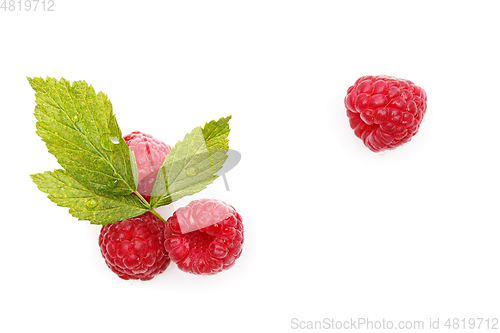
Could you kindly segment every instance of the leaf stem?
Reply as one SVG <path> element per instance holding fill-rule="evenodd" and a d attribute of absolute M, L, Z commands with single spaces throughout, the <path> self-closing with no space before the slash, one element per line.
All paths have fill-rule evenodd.
<path fill-rule="evenodd" d="M 134 193 L 147 207 L 149 211 L 162 221 L 164 223 L 166 223 L 165 219 L 160 215 L 153 209 L 148 201 L 136 190 Z"/>
<path fill-rule="evenodd" d="M 151 207 L 148 201 L 147 201 L 137 190 L 133 192 L 147 207 L 149 210 Z"/>
<path fill-rule="evenodd" d="M 152 208 L 151 207 L 150 212 L 153 214 L 158 218 L 164 223 L 166 223 L 165 219 L 160 215 Z"/>

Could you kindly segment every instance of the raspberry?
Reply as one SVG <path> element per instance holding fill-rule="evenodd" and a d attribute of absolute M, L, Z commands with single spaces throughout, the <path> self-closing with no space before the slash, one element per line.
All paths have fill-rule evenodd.
<path fill-rule="evenodd" d="M 426 111 L 427 94 L 424 90 L 408 80 L 385 76 L 363 76 L 357 80 L 353 86 L 349 87 L 345 100 L 345 104 L 350 124 L 356 136 L 363 140 L 364 144 L 372 151 L 377 152 L 396 148 L 411 140 L 418 130 Z"/>
<path fill-rule="evenodd" d="M 168 255 L 163 246 L 164 240 L 164 230 L 165 224 L 150 212 L 147 212 L 143 215 L 103 226 L 100 233 L 99 240 L 99 244 L 101 252 L 109 268 L 121 278 L 126 280 L 131 279 L 150 280 L 157 275 L 163 272 L 168 266 L 170 262 Z"/>
<path fill-rule="evenodd" d="M 178 267 L 183 271 L 194 274 L 212 275 L 228 269 L 234 265 L 235 261 L 241 254 L 244 237 L 241 215 L 231 206 L 221 201 L 210 199 L 194 200 L 186 206 L 178 209 L 167 221 L 165 228 L 165 248 L 169 253 L 171 260 L 177 263 Z"/>
<path fill-rule="evenodd" d="M 139 181 L 137 191 L 149 202 L 157 174 L 165 159 L 166 155 L 170 152 L 171 148 L 170 146 L 148 134 L 135 131 L 124 137 L 124 139 L 131 150 L 134 152 L 139 173 Z"/>

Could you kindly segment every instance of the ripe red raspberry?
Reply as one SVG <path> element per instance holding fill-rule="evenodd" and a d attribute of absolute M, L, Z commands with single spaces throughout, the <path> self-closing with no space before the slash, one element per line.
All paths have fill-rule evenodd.
<path fill-rule="evenodd" d="M 109 268 L 121 278 L 126 280 L 131 279 L 150 280 L 157 275 L 161 273 L 168 267 L 170 260 L 168 255 L 164 248 L 164 230 L 165 224 L 150 212 L 147 212 L 140 216 L 102 226 L 99 238 L 99 244 L 101 252 Z"/>
<path fill-rule="evenodd" d="M 171 148 L 170 146 L 148 134 L 134 131 L 123 138 L 131 150 L 134 152 L 138 168 L 139 174 L 138 192 L 147 200 L 149 201 L 156 178 L 157 174 L 165 159 L 166 155 L 170 152 Z"/>
<path fill-rule="evenodd" d="M 365 76 L 358 79 L 353 86 L 349 87 L 345 101 L 350 125 L 356 136 L 362 139 L 364 143 L 370 150 L 377 152 L 395 148 L 409 141 L 417 133 L 425 113 L 427 105 L 427 96 L 424 90 L 408 80 L 385 76 Z"/>
<path fill-rule="evenodd" d="M 165 228 L 165 248 L 169 253 L 170 258 L 175 262 L 181 270 L 193 274 L 212 275 L 228 269 L 234 265 L 235 261 L 241 254 L 244 237 L 241 215 L 231 206 L 221 201 L 212 199 L 194 200 L 186 206 L 178 209 L 167 221 Z"/>

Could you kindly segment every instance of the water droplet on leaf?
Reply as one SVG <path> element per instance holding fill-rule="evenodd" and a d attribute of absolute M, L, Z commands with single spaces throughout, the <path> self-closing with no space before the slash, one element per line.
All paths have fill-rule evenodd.
<path fill-rule="evenodd" d="M 118 184 L 118 179 L 112 179 L 110 180 L 109 180 L 107 184 L 108 184 L 108 186 L 112 188 L 116 188 Z"/>
<path fill-rule="evenodd" d="M 186 175 L 190 176 L 194 176 L 198 173 L 198 169 L 195 167 L 194 166 L 187 168 L 185 171 Z"/>
<path fill-rule="evenodd" d="M 115 137 L 117 136 L 112 136 L 108 133 L 106 133 L 101 135 L 100 141 L 102 148 L 109 151 L 113 151 L 117 149 L 119 141 L 119 138 Z"/>
<path fill-rule="evenodd" d="M 76 114 L 72 116 L 71 119 L 73 123 L 76 123 L 80 121 L 80 115 L 78 114 Z"/>
<path fill-rule="evenodd" d="M 82 125 L 80 121 L 77 121 L 76 124 L 82 133 L 83 132 L 84 132 Z"/>
<path fill-rule="evenodd" d="M 95 208 L 98 204 L 98 202 L 97 201 L 93 199 L 89 199 L 88 201 L 87 199 L 86 206 L 91 209 Z"/>

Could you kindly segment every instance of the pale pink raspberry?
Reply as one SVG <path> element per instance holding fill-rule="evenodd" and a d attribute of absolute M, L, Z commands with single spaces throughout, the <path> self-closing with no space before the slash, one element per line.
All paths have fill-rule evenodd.
<path fill-rule="evenodd" d="M 170 152 L 171 147 L 163 142 L 155 138 L 151 135 L 142 133 L 138 131 L 135 131 L 124 137 L 124 139 L 132 152 L 134 152 L 139 174 L 138 181 L 139 181 L 137 190 L 145 199 L 149 201 L 158 172 L 164 161 L 166 156 Z"/>

